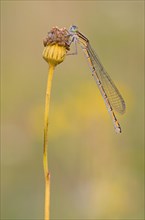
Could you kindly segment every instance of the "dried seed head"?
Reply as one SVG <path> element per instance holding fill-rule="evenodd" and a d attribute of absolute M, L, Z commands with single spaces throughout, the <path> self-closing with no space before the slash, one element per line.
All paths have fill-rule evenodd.
<path fill-rule="evenodd" d="M 44 48 L 45 46 L 43 53 L 43 58 L 50 64 L 55 65 L 55 66 L 63 61 L 67 52 L 70 48 L 69 44 L 70 36 L 66 28 L 63 28 L 59 29 L 58 27 L 54 27 L 50 32 L 49 31 L 47 37 L 43 40 Z"/>
<path fill-rule="evenodd" d="M 60 29 L 57 27 L 53 27 L 51 31 L 49 32 L 48 32 L 47 36 L 43 41 L 43 43 L 45 47 L 49 45 L 57 44 L 61 46 L 65 46 L 68 51 L 69 49 L 69 44 L 70 36 L 68 30 L 66 28 L 62 28 Z"/>

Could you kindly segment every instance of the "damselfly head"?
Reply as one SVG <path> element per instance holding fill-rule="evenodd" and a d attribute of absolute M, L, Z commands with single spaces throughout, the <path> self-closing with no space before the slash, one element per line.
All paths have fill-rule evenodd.
<path fill-rule="evenodd" d="M 78 30 L 78 27 L 76 25 L 72 25 L 69 29 L 69 33 L 71 34 L 75 34 Z"/>

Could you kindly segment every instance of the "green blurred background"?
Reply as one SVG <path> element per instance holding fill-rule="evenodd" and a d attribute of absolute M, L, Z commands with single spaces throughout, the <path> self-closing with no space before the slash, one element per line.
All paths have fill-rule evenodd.
<path fill-rule="evenodd" d="M 53 81 L 51 101 L 49 129 L 49 143 L 48 152 L 51 177 L 51 219 L 144 219 L 144 213 L 144 177 L 144 168 L 143 163 L 144 155 L 143 140 L 144 134 L 143 115 L 144 93 L 144 84 L 144 1 L 1 1 L 1 91 L 2 117 L 1 162 L 2 179 L 1 188 L 1 219 L 13 219 L 18 220 L 43 219 L 44 201 L 44 182 L 42 158 L 43 147 L 43 134 L 45 91 L 46 87 L 48 66 L 42 57 L 43 46 L 42 41 L 50 29 L 54 26 L 69 28 L 73 23 L 78 26 L 80 31 L 89 38 L 93 47 L 96 51 L 105 67 L 126 101 L 127 109 L 124 116 L 117 115 L 123 130 L 121 135 L 116 135 L 102 98 L 92 77 L 86 60 L 80 48 L 77 56 L 68 56 L 63 63 L 56 68 Z"/>

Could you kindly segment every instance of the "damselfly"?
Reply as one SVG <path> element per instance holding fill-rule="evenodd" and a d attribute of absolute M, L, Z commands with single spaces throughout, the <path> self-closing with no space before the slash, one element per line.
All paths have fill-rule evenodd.
<path fill-rule="evenodd" d="M 125 107 L 126 109 L 125 103 L 119 91 L 110 77 L 104 68 L 95 52 L 92 48 L 89 41 L 83 34 L 79 32 L 77 26 L 73 25 L 72 25 L 68 31 L 71 39 L 70 42 L 70 45 L 73 41 L 76 45 L 77 41 L 80 45 L 85 54 L 92 72 L 92 74 L 95 80 L 102 95 L 107 108 L 110 115 L 112 119 L 115 130 L 117 133 L 121 133 L 121 128 L 119 123 L 115 115 L 113 110 L 117 111 L 118 113 L 123 114 L 125 111 Z"/>

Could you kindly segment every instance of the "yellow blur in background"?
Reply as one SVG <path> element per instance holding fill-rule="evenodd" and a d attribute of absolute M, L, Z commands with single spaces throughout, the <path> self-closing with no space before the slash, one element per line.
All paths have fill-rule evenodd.
<path fill-rule="evenodd" d="M 44 203 L 44 182 L 42 157 L 43 149 L 44 105 L 48 66 L 42 57 L 43 46 L 42 41 L 50 29 L 54 26 L 69 28 L 73 23 L 78 26 L 80 31 L 89 38 L 91 44 L 99 56 L 102 63 L 120 91 L 125 100 L 127 108 L 125 115 L 117 115 L 123 131 L 121 135 L 116 134 L 102 98 L 95 83 L 83 54 L 79 48 L 77 56 L 67 56 L 62 64 L 56 67 L 52 85 L 52 90 L 50 110 L 48 155 L 51 178 L 51 219 L 144 219 L 144 174 L 143 162 L 144 156 L 143 140 L 144 134 L 143 115 L 144 93 L 144 83 L 143 79 L 144 67 L 144 1 L 1 1 L 1 7 L 1 105 L 2 117 L 1 123 L 2 127 L 1 144 L 1 184 L 2 188 L 1 195 L 2 199 L 1 206 L 1 218 L 18 220 L 43 219 Z M 74 51 L 73 45 L 70 50 Z"/>

